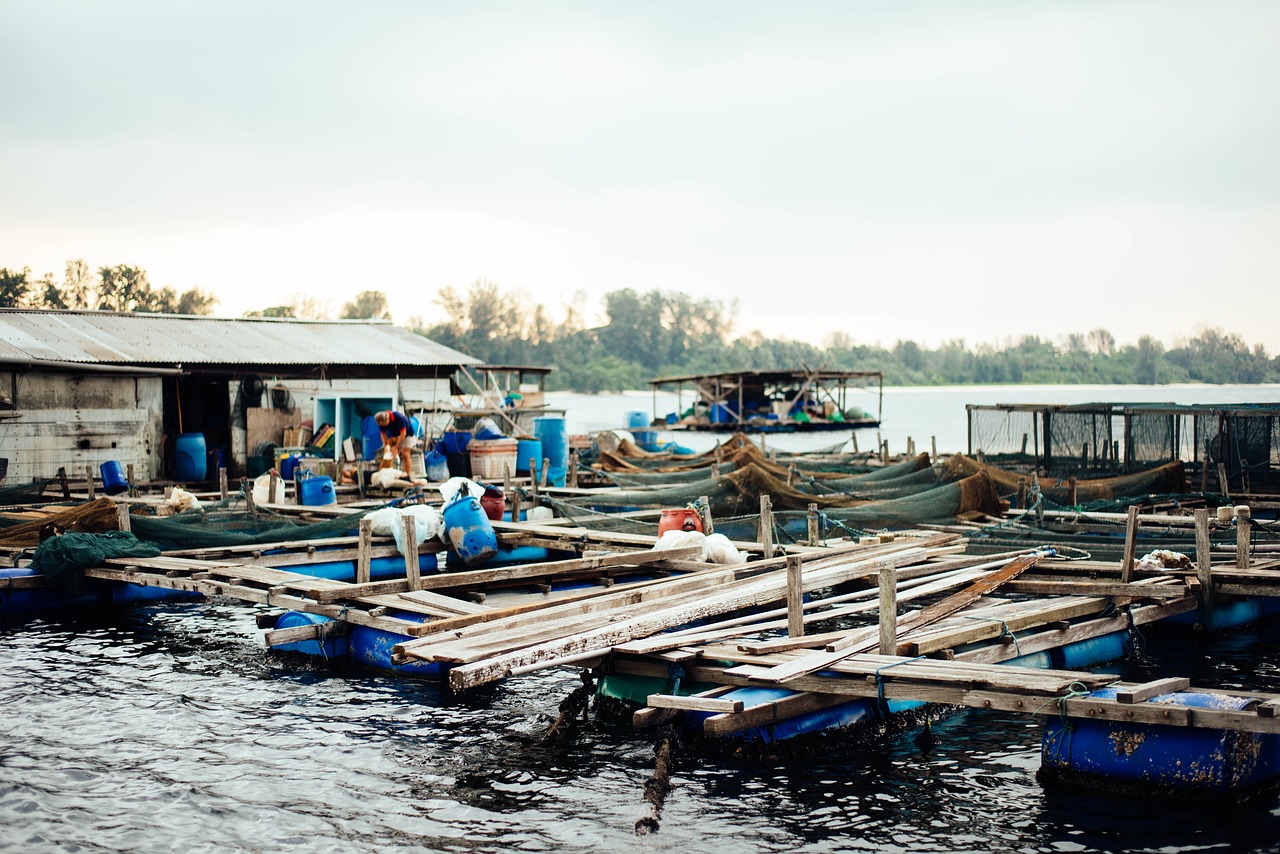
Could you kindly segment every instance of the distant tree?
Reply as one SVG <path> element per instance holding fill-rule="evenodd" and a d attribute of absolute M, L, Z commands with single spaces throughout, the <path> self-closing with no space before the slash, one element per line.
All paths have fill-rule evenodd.
<path fill-rule="evenodd" d="M 176 306 L 176 313 L 187 315 L 212 315 L 214 306 L 219 301 L 215 296 L 199 288 L 191 288 L 181 293 L 178 298 Z"/>
<path fill-rule="evenodd" d="M 1134 382 L 1141 384 L 1155 384 L 1158 380 L 1159 373 L 1158 366 L 1163 354 L 1163 347 L 1156 341 L 1149 336 L 1143 336 L 1138 341 L 1135 354 L 1134 375 Z"/>
<path fill-rule="evenodd" d="M 366 290 L 361 292 L 350 302 L 345 303 L 340 313 L 340 317 L 344 319 L 368 319 L 391 320 L 392 316 L 388 309 L 387 298 L 383 292 L 374 290 Z"/>
<path fill-rule="evenodd" d="M 101 267 L 98 271 L 100 286 L 96 309 L 126 312 L 139 311 L 152 311 L 157 297 L 152 291 L 147 274 L 142 268 L 121 264 L 111 267 Z"/>
<path fill-rule="evenodd" d="M 243 316 L 247 318 L 259 317 L 270 318 L 292 318 L 296 317 L 293 306 L 289 305 L 283 305 L 279 306 L 274 306 L 263 309 L 245 312 Z"/>
<path fill-rule="evenodd" d="M 31 290 L 30 269 L 24 267 L 21 271 L 7 268 L 0 268 L 0 307 L 10 308 L 25 307 Z"/>

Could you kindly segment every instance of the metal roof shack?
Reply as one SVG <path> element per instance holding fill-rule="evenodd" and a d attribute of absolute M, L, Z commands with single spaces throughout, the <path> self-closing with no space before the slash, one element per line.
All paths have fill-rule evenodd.
<path fill-rule="evenodd" d="M 189 373 L 252 373 L 283 376 L 363 377 L 372 376 L 435 376 L 463 365 L 476 365 L 482 361 L 382 320 L 303 320 L 288 318 L 226 318 L 114 312 L 0 309 L 0 365 L 74 370 L 167 369 L 180 368 Z"/>

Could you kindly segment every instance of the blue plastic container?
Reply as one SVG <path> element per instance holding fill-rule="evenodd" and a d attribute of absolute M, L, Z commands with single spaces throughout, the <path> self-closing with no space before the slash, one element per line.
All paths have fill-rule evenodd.
<path fill-rule="evenodd" d="M 467 431 L 446 431 L 441 436 L 438 449 L 445 455 L 458 454 L 467 454 L 469 444 L 472 438 L 472 433 Z"/>
<path fill-rule="evenodd" d="M 443 508 L 445 535 L 452 548 L 467 566 L 472 566 L 483 562 L 497 553 L 497 539 L 495 531 L 478 498 L 460 495 Z"/>
<path fill-rule="evenodd" d="M 114 460 L 101 463 L 100 470 L 105 494 L 112 495 L 119 494 L 127 491 L 129 487 L 125 474 L 120 462 Z"/>
<path fill-rule="evenodd" d="M 327 658 L 338 658 L 348 654 L 348 636 L 344 634 L 331 634 L 323 639 L 313 639 L 278 645 L 272 648 L 276 650 L 295 652 Z M 288 610 L 275 621 L 274 628 L 278 630 L 314 625 L 321 625 L 334 622 L 331 618 L 315 614 Z"/>
<path fill-rule="evenodd" d="M 424 456 L 424 463 L 427 479 L 432 482 L 443 482 L 451 476 L 447 458 L 440 450 L 433 450 Z"/>
<path fill-rule="evenodd" d="M 298 481 L 299 504 L 310 506 L 321 506 L 337 503 L 332 479 L 328 476 L 311 475 Z"/>
<path fill-rule="evenodd" d="M 543 454 L 543 445 L 540 439 L 519 439 L 517 443 L 517 451 L 516 474 L 537 476 L 540 471 Z M 532 459 L 533 467 L 529 466 Z"/>
<path fill-rule="evenodd" d="M 374 460 L 383 444 L 381 429 L 377 423 L 374 416 L 365 416 L 361 422 L 361 459 L 366 460 Z"/>
<path fill-rule="evenodd" d="M 173 479 L 182 482 L 205 481 L 207 470 L 207 451 L 204 433 L 184 433 L 179 435 L 176 442 Z"/>
<path fill-rule="evenodd" d="M 542 442 L 543 458 L 548 460 L 548 484 L 563 487 L 568 464 L 569 451 L 567 430 L 563 417 L 544 416 L 534 419 L 534 434 Z"/>
<path fill-rule="evenodd" d="M 730 423 L 736 420 L 731 409 L 724 405 L 717 403 L 712 406 L 709 415 L 709 421 L 712 423 Z"/>
<path fill-rule="evenodd" d="M 649 429 L 651 421 L 648 413 L 643 411 L 629 411 L 626 417 L 626 426 L 635 438 L 636 442 L 642 447 L 655 444 L 657 440 L 657 431 Z"/>
<path fill-rule="evenodd" d="M 1050 652 L 1058 669 L 1077 670 L 1088 668 L 1104 662 L 1125 658 L 1125 646 L 1128 640 L 1128 632 L 1118 631 L 1072 643 Z"/>
<path fill-rule="evenodd" d="M 1047 718 L 1042 745 L 1042 773 L 1049 777 L 1074 782 L 1120 781 L 1149 785 L 1164 790 L 1221 794 L 1240 792 L 1271 783 L 1280 775 L 1280 735 L 1078 718 L 1068 718 L 1070 729 L 1064 728 L 1064 720 L 1055 715 Z M 1147 704 L 1239 711 L 1250 702 L 1248 698 L 1186 691 L 1154 697 Z M 1089 697 L 1113 699 L 1116 691 L 1112 687 L 1092 692 Z"/>
<path fill-rule="evenodd" d="M 283 457 L 280 461 L 279 470 L 281 478 L 285 480 L 292 480 L 298 472 L 299 465 L 301 460 L 300 456 L 295 454 Z"/>

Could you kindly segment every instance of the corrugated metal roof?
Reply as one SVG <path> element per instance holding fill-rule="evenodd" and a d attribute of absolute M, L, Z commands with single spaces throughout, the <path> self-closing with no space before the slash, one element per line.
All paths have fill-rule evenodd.
<path fill-rule="evenodd" d="M 366 365 L 433 366 L 480 364 L 479 360 L 417 334 L 386 323 L 371 321 L 306 321 L 275 319 L 241 319 L 105 312 L 0 310 L 0 359 L 11 361 L 24 358 L 46 361 L 139 365 Z"/>

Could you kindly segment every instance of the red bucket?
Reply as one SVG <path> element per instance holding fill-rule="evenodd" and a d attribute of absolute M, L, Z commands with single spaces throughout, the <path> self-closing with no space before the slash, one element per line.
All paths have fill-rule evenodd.
<path fill-rule="evenodd" d="M 688 508 L 681 509 L 665 509 L 661 511 L 658 532 L 659 536 L 668 531 L 675 530 L 702 532 L 703 528 L 701 516 L 696 510 Z"/>
<path fill-rule="evenodd" d="M 492 521 L 502 521 L 505 511 L 505 497 L 502 491 L 494 487 L 487 487 L 480 499 L 480 504 L 488 518 Z"/>

